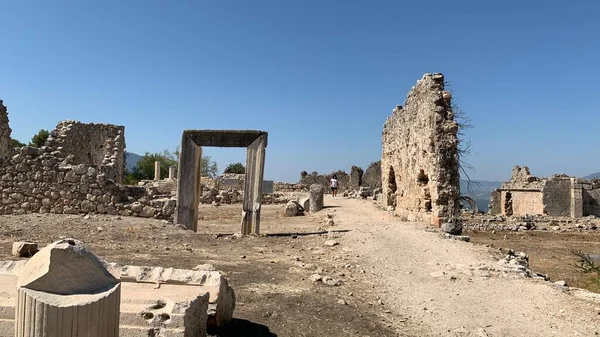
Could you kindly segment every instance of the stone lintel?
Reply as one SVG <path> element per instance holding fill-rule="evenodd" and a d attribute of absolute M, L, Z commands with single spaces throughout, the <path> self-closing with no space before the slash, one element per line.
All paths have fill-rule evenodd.
<path fill-rule="evenodd" d="M 220 147 L 247 147 L 253 143 L 258 137 L 263 135 L 267 136 L 268 132 L 257 130 L 183 130 L 183 137 L 189 137 L 197 146 Z M 267 146 L 266 140 L 264 146 Z"/>

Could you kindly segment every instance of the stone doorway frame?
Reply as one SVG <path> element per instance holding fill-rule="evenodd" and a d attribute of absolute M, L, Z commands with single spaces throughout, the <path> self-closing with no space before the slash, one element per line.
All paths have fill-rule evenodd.
<path fill-rule="evenodd" d="M 174 223 L 182 225 L 191 230 L 197 232 L 198 211 L 201 188 L 201 169 L 202 147 L 247 147 L 243 208 L 241 224 L 241 235 L 259 234 L 260 226 L 260 213 L 262 201 L 262 185 L 264 173 L 264 166 L 267 143 L 268 133 L 264 131 L 254 130 L 184 130 L 182 136 L 181 151 L 179 159 L 177 201 L 174 217 Z"/>

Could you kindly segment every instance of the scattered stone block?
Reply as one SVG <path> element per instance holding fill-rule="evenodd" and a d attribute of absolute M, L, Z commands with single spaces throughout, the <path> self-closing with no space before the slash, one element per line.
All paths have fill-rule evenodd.
<path fill-rule="evenodd" d="M 46 247 L 30 259 L 24 267 L 17 283 L 17 297 L 15 329 L 15 337 L 37 336 L 41 337 L 52 336 L 70 337 L 81 336 L 95 337 L 106 336 L 119 336 L 120 282 L 104 268 L 103 264 L 79 241 L 71 239 L 63 239 Z"/>
<path fill-rule="evenodd" d="M 332 247 L 340 244 L 339 243 L 339 242 L 335 240 L 328 240 L 323 244 L 326 246 Z"/>
<path fill-rule="evenodd" d="M 320 211 L 324 206 L 324 189 L 323 185 L 318 184 L 314 184 L 310 186 L 310 191 L 309 189 L 310 194 L 309 198 L 310 208 L 310 212 L 312 213 Z"/>
<path fill-rule="evenodd" d="M 301 212 L 302 208 L 298 202 L 292 200 L 287 203 L 285 207 L 285 216 L 290 217 L 298 216 Z"/>
<path fill-rule="evenodd" d="M 224 326 L 231 321 L 235 307 L 235 294 L 232 288 L 228 284 L 227 280 L 220 272 L 215 270 L 212 266 L 208 265 L 197 266 L 197 270 L 189 270 L 170 268 L 142 266 L 122 265 L 115 263 L 110 263 L 106 265 L 113 274 L 118 275 L 123 282 L 150 283 L 154 285 L 158 284 L 177 285 L 200 286 L 201 290 L 209 292 L 209 296 L 207 326 L 210 328 L 218 328 Z"/>
<path fill-rule="evenodd" d="M 14 242 L 12 246 L 12 255 L 13 255 L 17 257 L 30 257 L 34 255 L 34 254 L 38 252 L 38 247 L 37 243 L 27 242 Z"/>
<path fill-rule="evenodd" d="M 441 224 L 440 230 L 445 233 L 447 233 L 453 235 L 460 235 L 462 232 L 463 226 L 461 222 L 459 221 L 454 221 L 450 222 L 445 222 Z"/>

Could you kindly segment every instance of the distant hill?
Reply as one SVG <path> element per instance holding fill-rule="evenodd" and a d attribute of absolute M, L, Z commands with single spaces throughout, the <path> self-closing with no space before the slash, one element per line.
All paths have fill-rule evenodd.
<path fill-rule="evenodd" d="M 587 179 L 599 179 L 600 177 L 600 172 L 595 172 L 597 173 L 593 173 L 582 178 Z"/>
<path fill-rule="evenodd" d="M 480 211 L 487 212 L 490 199 L 491 192 L 496 189 L 499 188 L 502 182 L 496 181 L 489 181 L 475 180 L 471 181 L 470 188 L 469 188 L 467 180 L 462 180 L 461 178 L 460 183 L 461 194 L 469 196 L 474 199 Z"/>
<path fill-rule="evenodd" d="M 138 161 L 142 158 L 142 156 L 134 153 L 129 152 L 125 152 L 127 153 L 126 164 L 125 162 L 128 171 L 131 172 L 136 165 Z"/>

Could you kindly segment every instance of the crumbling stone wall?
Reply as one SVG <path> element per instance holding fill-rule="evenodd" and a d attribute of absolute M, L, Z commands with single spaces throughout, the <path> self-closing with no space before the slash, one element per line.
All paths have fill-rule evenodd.
<path fill-rule="evenodd" d="M 382 155 L 381 166 L 383 191 L 381 200 L 384 204 L 396 206 L 396 214 L 405 217 L 417 220 L 430 220 L 437 225 L 445 219 L 459 214 L 459 204 L 457 200 L 460 195 L 459 176 L 459 159 L 457 134 L 459 126 L 455 120 L 451 105 L 451 94 L 444 89 L 444 76 L 440 74 L 425 74 L 410 91 L 403 107 L 398 105 L 384 124 L 382 139 Z"/>
<path fill-rule="evenodd" d="M 0 158 L 7 158 L 12 156 L 13 150 L 11 142 L 11 130 L 9 126 L 7 109 L 2 100 L 0 100 Z"/>
<path fill-rule="evenodd" d="M 56 129 L 52 131 L 45 145 L 55 149 L 59 149 L 61 153 L 71 155 L 76 163 L 98 167 L 101 173 L 105 173 L 106 177 L 118 183 L 123 182 L 125 144 L 124 139 L 124 126 L 120 126 L 108 124 L 99 124 L 91 123 L 87 124 L 70 120 L 59 122 Z"/>
<path fill-rule="evenodd" d="M 537 215 L 564 217 L 581 217 L 591 215 L 600 216 L 600 182 L 581 179 L 562 174 L 556 174 L 549 178 L 539 178 L 530 174 L 528 167 L 514 166 L 510 180 L 502 184 L 500 188 L 492 193 L 490 213 L 510 216 Z"/>
<path fill-rule="evenodd" d="M 308 187 L 302 184 L 298 183 L 274 182 L 274 191 L 277 192 L 308 192 Z"/>
<path fill-rule="evenodd" d="M 124 127 L 101 124 L 87 125 L 72 121 L 60 122 L 59 127 L 53 131 L 45 145 L 40 148 L 28 147 L 4 149 L 5 155 L 0 156 L 0 214 L 49 213 L 69 214 L 94 213 L 172 219 L 176 203 L 175 199 L 161 193 L 155 188 L 124 186 L 116 183 L 123 171 L 124 135 Z M 10 130 L 5 106 L 0 103 L 0 140 L 7 138 L 10 145 Z"/>
<path fill-rule="evenodd" d="M 344 171 L 340 170 L 333 173 L 324 175 L 313 172 L 310 174 L 301 174 L 300 184 L 307 187 L 307 189 L 314 184 L 319 184 L 325 187 L 325 193 L 331 193 L 330 184 L 330 180 L 334 174 L 337 176 L 338 182 L 338 190 L 342 191 L 350 188 L 350 176 Z"/>
<path fill-rule="evenodd" d="M 382 179 L 381 181 L 382 176 L 381 169 L 381 161 L 378 161 L 371 163 L 364 173 L 362 180 L 362 186 L 368 186 L 374 189 L 377 188 L 381 188 L 382 184 L 381 185 Z"/>
<path fill-rule="evenodd" d="M 63 157 L 60 152 L 48 147 L 40 148 L 22 147 L 10 160 L 0 160 L 0 189 L 2 197 L 2 202 L 0 206 L 0 214 L 48 213 L 69 214 L 88 213 L 115 214 L 171 219 L 175 206 L 175 199 L 166 197 L 160 198 L 154 190 L 141 187 L 133 187 L 116 184 L 94 166 L 73 163 L 73 157 Z"/>

